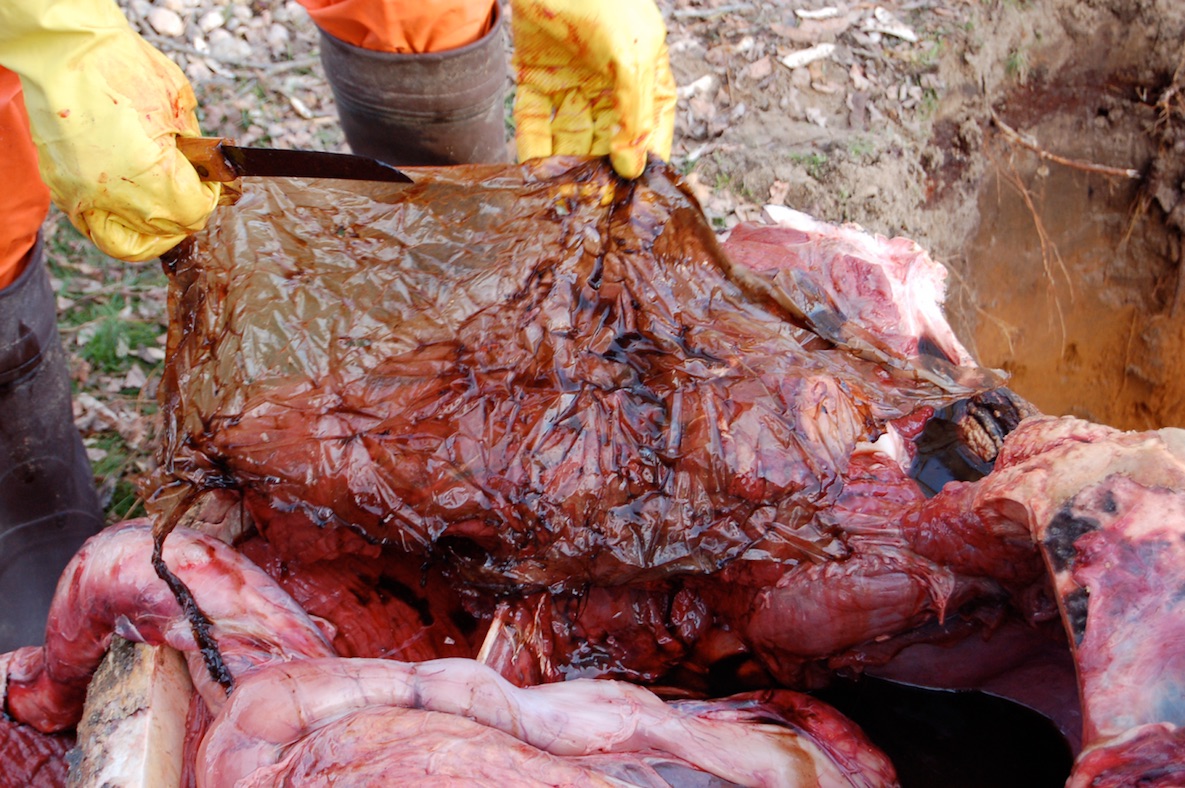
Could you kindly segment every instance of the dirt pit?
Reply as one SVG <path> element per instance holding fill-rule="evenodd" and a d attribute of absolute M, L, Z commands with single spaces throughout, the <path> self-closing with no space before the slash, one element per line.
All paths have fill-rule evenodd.
<path fill-rule="evenodd" d="M 1046 0 L 1016 7 L 1014 15 L 993 21 L 992 36 L 965 41 L 960 58 L 943 61 L 940 80 L 950 86 L 931 129 L 927 214 L 923 222 L 935 250 L 952 271 L 947 311 L 956 330 L 983 364 L 1007 371 L 1011 387 L 1049 414 L 1070 414 L 1132 430 L 1185 425 L 1185 279 L 1182 275 L 1182 234 L 1185 224 L 1185 9 L 1174 3 Z"/>
<path fill-rule="evenodd" d="M 953 321 L 982 363 L 1008 371 L 1012 387 L 1047 413 L 1072 414 L 1131 430 L 1185 424 L 1185 361 L 1181 352 L 1185 317 L 1180 228 L 1171 226 L 1163 207 L 1148 190 L 1148 174 L 1161 150 L 1154 132 L 1162 110 L 1136 93 L 1134 86 L 1113 75 L 1099 83 L 1082 74 L 1076 80 L 1015 91 L 998 104 L 996 126 L 1002 133 L 976 197 L 980 221 L 967 243 L 950 304 Z M 1023 147 L 1038 140 L 1041 150 L 1057 151 L 1063 162 L 1042 157 Z M 1103 168 L 1136 168 L 1137 178 L 1106 172 Z"/>
<path fill-rule="evenodd" d="M 933 127 L 929 230 L 952 272 L 948 309 L 953 326 L 983 364 L 1007 371 L 1012 387 L 1048 414 L 1070 414 L 1128 429 L 1185 426 L 1185 279 L 1182 275 L 1182 231 L 1185 227 L 1185 14 L 1180 5 L 1161 2 L 1098 2 L 1085 4 L 1048 0 L 1018 7 L 1016 16 L 1002 21 L 993 37 L 963 52 L 963 61 L 943 79 L 954 86 Z"/>

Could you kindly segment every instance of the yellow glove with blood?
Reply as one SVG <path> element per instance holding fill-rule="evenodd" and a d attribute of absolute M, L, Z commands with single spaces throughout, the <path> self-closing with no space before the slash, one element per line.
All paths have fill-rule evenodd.
<path fill-rule="evenodd" d="M 515 102 L 516 142 L 519 160 L 555 155 L 578 154 L 609 155 L 613 166 L 622 177 L 635 178 L 642 173 L 648 151 L 669 159 L 673 133 L 676 93 L 665 42 L 666 32 L 661 16 L 652 0 L 511 0 L 517 93 Z"/>
<path fill-rule="evenodd" d="M 55 202 L 78 229 L 110 256 L 138 262 L 157 256 L 203 226 L 219 199 L 220 185 L 203 182 L 175 145 L 175 137 L 199 135 L 193 90 L 178 67 L 134 33 L 113 0 L 22 0 L 0 3 L 0 63 L 20 76 L 41 172 Z"/>

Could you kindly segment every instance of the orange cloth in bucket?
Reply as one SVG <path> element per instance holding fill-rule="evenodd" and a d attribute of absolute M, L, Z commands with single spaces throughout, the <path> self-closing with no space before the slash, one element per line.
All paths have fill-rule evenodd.
<path fill-rule="evenodd" d="M 316 24 L 325 32 L 345 42 L 365 49 L 402 53 L 438 52 L 461 47 L 478 40 L 490 30 L 495 0 L 298 0 L 306 9 Z"/>
<path fill-rule="evenodd" d="M 5 174 L 5 187 L 0 190 L 0 288 L 6 287 L 19 275 L 23 258 L 33 245 L 40 227 L 46 216 L 50 201 L 50 192 L 39 176 L 36 151 L 31 138 L 19 80 L 15 73 L 0 67 L 0 171 Z"/>

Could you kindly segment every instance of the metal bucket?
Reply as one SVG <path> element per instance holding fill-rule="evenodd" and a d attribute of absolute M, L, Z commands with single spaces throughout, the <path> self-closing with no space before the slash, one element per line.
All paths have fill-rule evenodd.
<path fill-rule="evenodd" d="M 399 54 L 364 49 L 347 43 L 321 30 L 321 59 L 336 100 L 341 123 L 349 146 L 355 154 L 372 157 L 393 165 L 431 165 L 505 162 L 509 158 L 506 138 L 505 105 L 507 70 L 501 10 L 494 4 L 492 29 L 478 41 L 460 48 L 440 52 L 417 54 Z"/>

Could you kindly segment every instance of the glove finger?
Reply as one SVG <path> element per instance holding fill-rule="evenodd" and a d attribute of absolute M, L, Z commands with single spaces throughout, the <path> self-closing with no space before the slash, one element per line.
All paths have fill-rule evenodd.
<path fill-rule="evenodd" d="M 654 94 L 654 127 L 649 148 L 665 161 L 669 161 L 673 139 L 677 100 L 677 87 L 670 66 L 667 48 L 665 43 L 661 49 L 656 76 L 656 82 Z"/>
<path fill-rule="evenodd" d="M 520 83 L 517 89 L 514 106 L 516 148 L 519 162 L 552 155 L 552 136 L 551 132 L 552 108 L 550 98 L 530 85 Z"/>
<path fill-rule="evenodd" d="M 555 117 L 552 122 L 553 150 L 554 155 L 588 155 L 592 147 L 594 134 L 593 121 L 593 110 L 590 100 L 578 88 L 569 91 L 559 103 Z"/>
<path fill-rule="evenodd" d="M 624 178 L 635 178 L 641 175 L 645 165 L 646 157 L 654 127 L 654 90 L 656 82 L 656 64 L 651 58 L 640 58 L 631 62 L 619 62 L 615 88 L 617 127 L 610 140 L 610 156 L 614 169 Z"/>
<path fill-rule="evenodd" d="M 593 138 L 589 152 L 596 156 L 603 156 L 610 153 L 612 139 L 617 127 L 617 116 L 615 106 L 615 97 L 609 88 L 600 93 L 593 105 L 594 131 Z"/>
<path fill-rule="evenodd" d="M 144 234 L 128 226 L 124 217 L 101 209 L 92 209 L 71 217 L 76 227 L 107 255 L 130 262 L 143 262 L 158 256 L 186 238 L 188 233 Z"/>

